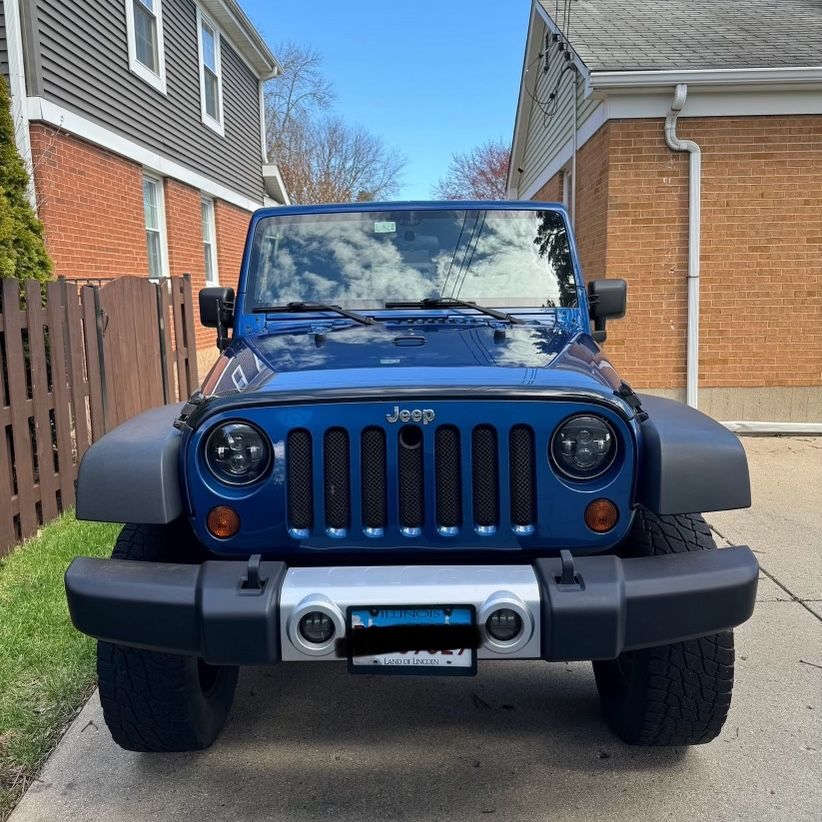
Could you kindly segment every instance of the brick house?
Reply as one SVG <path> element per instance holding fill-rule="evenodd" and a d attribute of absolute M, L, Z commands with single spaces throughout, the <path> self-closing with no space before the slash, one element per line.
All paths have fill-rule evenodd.
<path fill-rule="evenodd" d="M 721 3 L 687 0 L 543 0 L 532 5 L 516 122 L 508 197 L 566 202 L 571 212 L 587 277 L 623 277 L 629 284 L 628 318 L 610 325 L 606 350 L 633 386 L 689 401 L 721 420 L 822 422 L 822 6 L 814 0 L 727 0 Z"/>
<path fill-rule="evenodd" d="M 194 290 L 209 284 L 235 284 L 250 212 L 261 205 L 288 202 L 279 173 L 265 156 L 263 83 L 279 71 L 274 56 L 235 0 L 1 0 L 0 5 L 0 71 L 9 83 L 19 150 L 33 172 L 35 191 L 30 192 L 44 224 L 48 249 L 54 260 L 56 273 L 71 278 L 192 274 Z M 198 328 L 198 345 L 213 348 L 213 331 Z"/>

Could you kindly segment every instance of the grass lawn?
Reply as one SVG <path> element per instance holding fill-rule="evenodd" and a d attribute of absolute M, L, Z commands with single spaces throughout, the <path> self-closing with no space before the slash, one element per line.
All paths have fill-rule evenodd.
<path fill-rule="evenodd" d="M 95 680 L 95 648 L 93 640 L 79 633 L 70 625 L 62 577 L 71 559 L 78 555 L 108 556 L 120 526 L 76 521 L 73 514 L 67 514 L 43 528 L 39 534 L 0 560 L 0 821 L 6 818 L 28 784 L 33 779 L 62 732 L 93 689 Z"/>

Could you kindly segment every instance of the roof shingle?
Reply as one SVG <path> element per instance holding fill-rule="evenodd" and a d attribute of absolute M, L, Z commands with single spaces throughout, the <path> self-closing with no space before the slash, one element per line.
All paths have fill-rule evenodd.
<path fill-rule="evenodd" d="M 572 0 L 568 34 L 572 46 L 591 71 L 608 71 L 806 67 L 822 65 L 822 0 Z M 563 22 L 563 0 L 539 0 L 541 6 L 558 24 Z M 554 17 L 559 6 L 559 21 Z"/>

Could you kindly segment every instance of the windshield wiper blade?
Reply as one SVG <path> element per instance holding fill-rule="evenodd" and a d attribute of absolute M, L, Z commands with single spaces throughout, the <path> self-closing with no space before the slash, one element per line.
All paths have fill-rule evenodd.
<path fill-rule="evenodd" d="M 398 308 L 423 308 L 456 307 L 469 308 L 499 320 L 513 324 L 526 324 L 526 321 L 510 314 L 469 301 L 448 297 L 441 297 L 437 298 L 426 298 L 418 301 L 400 302 L 385 302 L 386 309 Z"/>
<path fill-rule="evenodd" d="M 259 307 L 254 309 L 254 313 L 280 313 L 295 312 L 322 311 L 334 313 L 365 325 L 374 325 L 377 321 L 372 317 L 363 315 L 344 309 L 339 306 L 315 302 L 309 302 L 299 301 L 277 306 Z"/>

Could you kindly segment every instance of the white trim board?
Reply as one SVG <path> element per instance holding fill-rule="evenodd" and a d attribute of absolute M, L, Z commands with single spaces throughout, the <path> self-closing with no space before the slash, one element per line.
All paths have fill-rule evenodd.
<path fill-rule="evenodd" d="M 32 176 L 33 168 L 32 153 L 26 106 L 27 94 L 21 22 L 19 11 L 19 0 L 7 0 L 4 5 L 8 69 L 9 73 L 9 87 L 11 102 L 11 111 L 16 145 L 29 177 L 27 188 L 27 197 L 33 208 L 37 208 L 36 197 Z"/>
<path fill-rule="evenodd" d="M 784 91 L 771 88 L 746 91 L 736 88 L 717 91 L 701 89 L 689 94 L 680 118 L 707 117 L 822 115 L 822 93 L 811 89 Z M 578 149 L 582 147 L 606 121 L 621 119 L 660 119 L 660 128 L 673 98 L 673 90 L 668 91 L 608 93 L 579 128 Z M 530 199 L 571 159 L 574 141 L 570 138 L 554 156 L 535 182 L 519 194 L 509 191 L 509 198 Z"/>
<path fill-rule="evenodd" d="M 120 155 L 139 164 L 159 176 L 173 178 L 216 198 L 237 206 L 248 211 L 254 211 L 262 206 L 262 200 L 254 200 L 219 183 L 187 167 L 65 108 L 39 97 L 28 97 L 28 120 L 47 123 L 91 143 Z"/>

